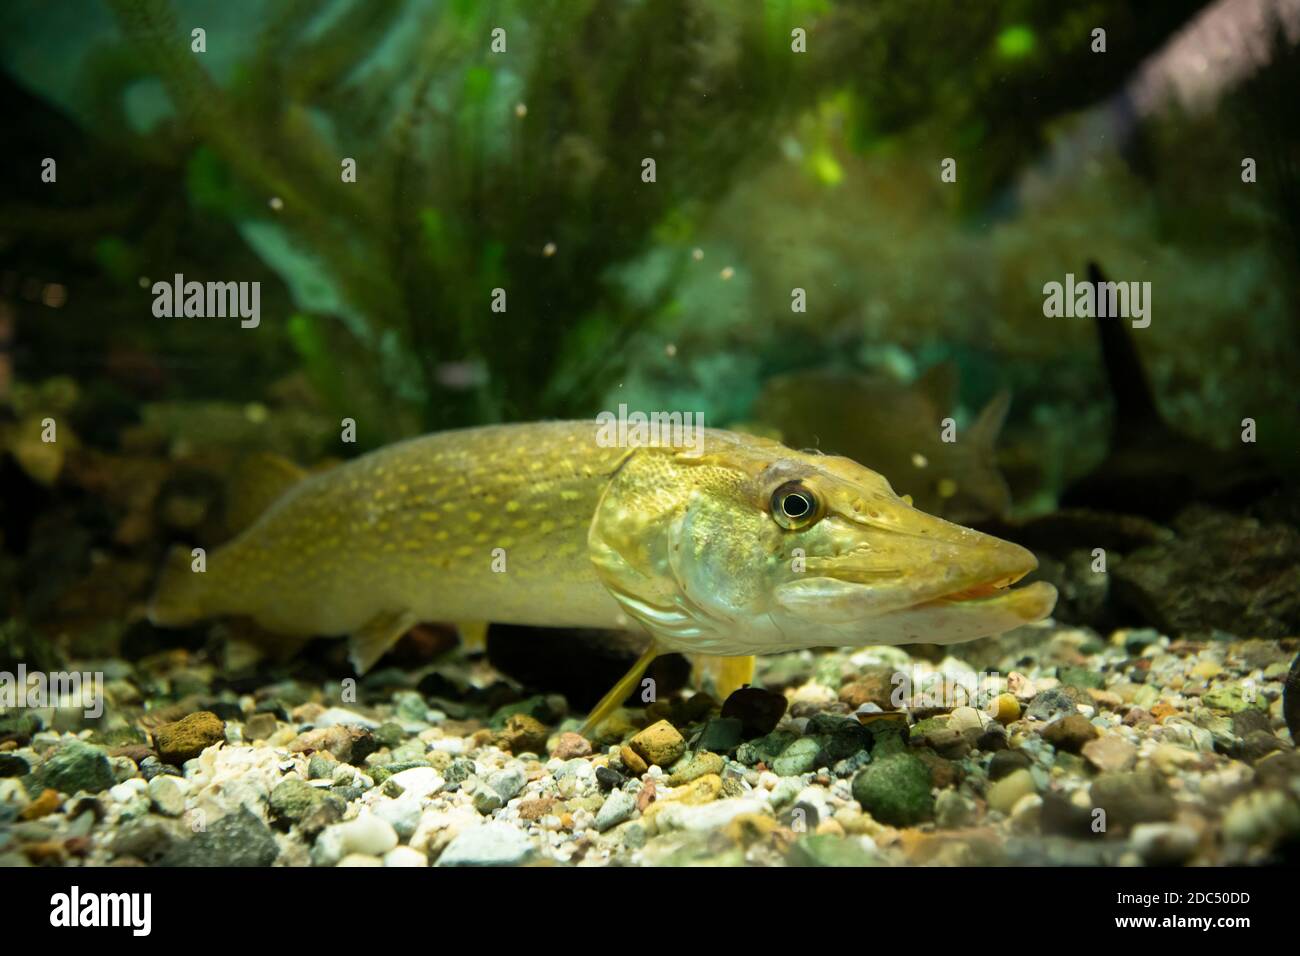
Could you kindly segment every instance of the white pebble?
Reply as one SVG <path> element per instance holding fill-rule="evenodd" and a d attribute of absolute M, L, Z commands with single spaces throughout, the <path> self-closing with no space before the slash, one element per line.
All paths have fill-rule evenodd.
<path fill-rule="evenodd" d="M 416 850 L 406 846 L 399 846 L 386 853 L 383 857 L 382 862 L 385 867 L 421 868 L 429 866 L 426 855 Z"/>

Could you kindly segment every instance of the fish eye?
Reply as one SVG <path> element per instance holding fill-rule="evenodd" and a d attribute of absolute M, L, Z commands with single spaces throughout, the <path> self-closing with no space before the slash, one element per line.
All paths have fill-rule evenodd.
<path fill-rule="evenodd" d="M 814 493 L 799 481 L 792 481 L 782 485 L 774 491 L 771 501 L 771 513 L 779 525 L 789 530 L 798 530 L 809 526 L 817 520 L 819 508 L 818 500 Z"/>

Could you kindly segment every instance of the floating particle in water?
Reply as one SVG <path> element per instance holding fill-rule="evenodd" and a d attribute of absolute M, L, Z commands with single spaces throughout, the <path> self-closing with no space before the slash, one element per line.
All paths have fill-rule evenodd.
<path fill-rule="evenodd" d="M 278 212 L 283 209 L 283 201 L 279 196 L 269 198 L 268 205 L 273 211 Z"/>
<path fill-rule="evenodd" d="M 557 250 L 556 244 L 553 242 L 548 242 L 543 246 L 542 253 L 544 257 L 552 257 Z"/>
<path fill-rule="evenodd" d="M 514 110 L 515 116 L 521 119 L 526 117 L 528 110 L 527 105 L 521 102 L 515 105 Z"/>
<path fill-rule="evenodd" d="M 925 468 L 928 464 L 928 460 L 922 453 L 914 453 L 911 457 L 912 464 L 917 468 Z"/>
<path fill-rule="evenodd" d="M 675 357 L 677 353 L 677 346 L 673 343 L 667 343 L 665 347 L 665 354 L 669 357 Z"/>
<path fill-rule="evenodd" d="M 722 268 L 720 275 L 722 280 L 727 281 L 733 278 L 735 272 L 733 267 L 729 266 Z"/>
<path fill-rule="evenodd" d="M 692 257 L 695 261 L 699 261 L 703 259 L 704 253 L 701 248 L 697 247 L 692 252 Z"/>
<path fill-rule="evenodd" d="M 1021 25 L 1015 25 L 1003 30 L 998 36 L 996 42 L 998 54 L 1005 59 L 1020 59 L 1032 53 L 1036 44 L 1036 38 L 1034 32 L 1028 27 Z"/>
<path fill-rule="evenodd" d="M 44 286 L 41 295 L 41 300 L 44 305 L 51 308 L 60 308 L 66 303 L 67 297 L 66 289 L 63 285 L 56 283 L 51 283 Z"/>

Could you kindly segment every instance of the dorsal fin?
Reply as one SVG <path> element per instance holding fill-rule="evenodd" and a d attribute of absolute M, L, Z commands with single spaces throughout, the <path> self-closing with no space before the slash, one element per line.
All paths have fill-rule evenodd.
<path fill-rule="evenodd" d="M 275 501 L 305 477 L 307 472 L 287 459 L 268 452 L 259 452 L 246 456 L 236 467 L 227 488 L 225 521 L 228 532 L 233 536 L 246 529 Z"/>
<path fill-rule="evenodd" d="M 1115 413 L 1112 445 L 1117 447 L 1150 435 L 1153 426 L 1164 427 L 1139 355 L 1128 332 L 1125 320 L 1121 317 L 1104 317 L 1097 315 L 1094 319 L 1098 333 L 1104 366 L 1110 390 L 1115 403 Z M 1089 280 L 1093 284 L 1107 281 L 1097 263 L 1090 260 L 1087 267 Z"/>
<path fill-rule="evenodd" d="M 972 426 L 971 431 L 979 447 L 992 449 L 1003 426 L 1011 404 L 1011 395 L 1008 389 L 1003 388 L 998 391 L 981 410 Z"/>

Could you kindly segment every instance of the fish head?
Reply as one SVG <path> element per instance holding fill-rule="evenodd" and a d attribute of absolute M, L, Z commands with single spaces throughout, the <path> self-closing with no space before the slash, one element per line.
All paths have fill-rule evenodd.
<path fill-rule="evenodd" d="M 1047 616 L 1055 605 L 1056 591 L 1046 582 L 1011 588 L 1038 565 L 1027 549 L 922 512 L 894 492 L 885 477 L 849 459 L 794 451 L 773 441 L 710 431 L 705 454 L 696 459 L 639 452 L 632 455 L 604 493 L 588 536 L 599 575 L 616 599 L 668 649 L 716 654 L 751 654 L 814 646 L 958 642 L 996 634 Z"/>

